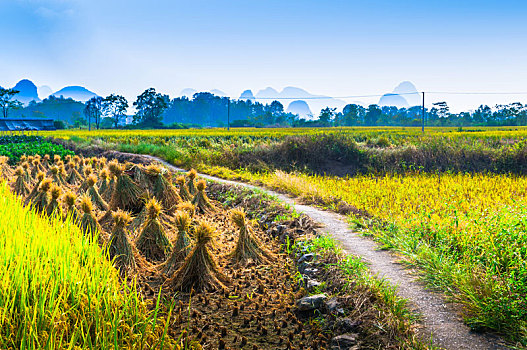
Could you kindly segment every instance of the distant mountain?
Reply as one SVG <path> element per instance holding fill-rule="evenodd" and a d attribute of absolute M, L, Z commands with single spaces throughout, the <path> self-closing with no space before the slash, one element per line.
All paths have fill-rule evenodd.
<path fill-rule="evenodd" d="M 94 97 L 99 96 L 93 92 L 92 92 L 81 86 L 68 86 L 52 94 L 53 96 L 58 97 L 71 98 L 77 101 L 85 102 Z"/>
<path fill-rule="evenodd" d="M 258 102 L 269 103 L 274 99 L 275 99 L 285 105 L 289 104 L 293 98 L 295 103 L 299 100 L 304 102 L 310 110 L 310 115 L 312 110 L 316 116 L 324 107 L 330 107 L 340 109 L 346 105 L 345 101 L 322 95 L 314 95 L 303 89 L 296 87 L 289 86 L 284 88 L 281 92 L 279 92 L 273 88 L 269 87 L 259 91 L 255 96 L 257 100 L 261 98 Z"/>
<path fill-rule="evenodd" d="M 410 106 L 416 106 L 421 105 L 422 102 L 421 97 L 414 84 L 408 81 L 405 81 L 401 83 L 393 90 L 393 93 L 403 96 Z"/>
<path fill-rule="evenodd" d="M 244 99 L 254 100 L 255 97 L 254 96 L 252 90 L 244 90 L 240 96 L 240 99 Z"/>
<path fill-rule="evenodd" d="M 37 88 L 39 98 L 43 100 L 44 99 L 51 95 L 53 92 L 53 91 L 50 86 L 44 85 Z"/>
<path fill-rule="evenodd" d="M 406 108 L 421 105 L 421 100 L 420 95 L 416 88 L 414 84 L 408 81 L 404 81 L 399 84 L 393 91 L 392 93 L 388 93 L 382 96 L 379 101 L 379 106 L 395 106 L 399 108 Z"/>
<path fill-rule="evenodd" d="M 295 100 L 297 101 L 292 101 L 287 108 L 286 112 L 289 113 L 296 114 L 301 118 L 308 119 L 312 119 L 313 115 L 308 104 L 305 101 L 301 100 Z"/>
<path fill-rule="evenodd" d="M 29 104 L 29 102 L 34 101 L 39 102 L 41 101 L 38 95 L 36 85 L 31 81 L 27 79 L 23 79 L 15 85 L 14 89 L 20 91 L 14 98 L 21 102 L 25 105 Z"/>
<path fill-rule="evenodd" d="M 410 107 L 406 99 L 400 95 L 391 93 L 387 93 L 389 94 L 384 94 L 380 99 L 378 105 L 382 107 L 383 106 L 394 106 L 398 108 L 406 108 Z"/>
<path fill-rule="evenodd" d="M 273 99 L 274 98 L 278 98 L 279 96 L 279 95 L 278 91 L 270 87 L 268 87 L 264 89 L 257 92 L 258 93 L 254 96 L 257 98 L 265 99 L 269 98 Z"/>
<path fill-rule="evenodd" d="M 226 93 L 220 90 L 216 89 L 212 89 L 211 91 L 210 89 L 210 93 L 211 93 L 217 96 L 222 97 L 227 96 Z"/>
<path fill-rule="evenodd" d="M 195 89 L 189 88 L 185 88 L 180 92 L 180 96 L 183 97 L 188 97 L 190 100 L 193 96 L 197 91 Z"/>

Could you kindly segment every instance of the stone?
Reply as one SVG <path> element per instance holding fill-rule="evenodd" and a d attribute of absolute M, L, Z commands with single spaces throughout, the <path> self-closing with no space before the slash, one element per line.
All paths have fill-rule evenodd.
<path fill-rule="evenodd" d="M 344 332 L 350 332 L 357 331 L 359 326 L 361 323 L 360 321 L 356 321 L 349 318 L 341 318 L 336 321 L 336 327 Z"/>
<path fill-rule="evenodd" d="M 297 262 L 299 264 L 303 262 L 310 262 L 314 259 L 315 255 L 312 253 L 307 253 L 309 254 L 305 254 L 300 257 Z"/>
<path fill-rule="evenodd" d="M 342 307 L 340 307 L 340 304 L 337 298 L 332 298 L 326 301 L 325 302 L 325 308 L 328 313 L 335 314 L 344 314 L 344 311 Z"/>
<path fill-rule="evenodd" d="M 355 334 L 344 334 L 335 337 L 331 339 L 331 349 L 334 350 L 349 350 L 354 349 L 357 344 L 357 335 Z"/>
<path fill-rule="evenodd" d="M 321 284 L 322 283 L 314 279 L 307 278 L 307 282 L 306 284 L 307 290 L 311 291 L 312 290 L 320 286 Z"/>
<path fill-rule="evenodd" d="M 310 267 L 306 267 L 301 273 L 308 276 L 313 276 L 318 273 L 319 269 L 317 268 Z"/>
<path fill-rule="evenodd" d="M 324 304 L 325 300 L 327 299 L 327 295 L 323 293 L 322 294 L 318 294 L 310 296 L 305 297 L 298 300 L 297 300 L 296 304 L 299 310 L 302 311 L 308 311 L 317 309 L 321 308 Z"/>

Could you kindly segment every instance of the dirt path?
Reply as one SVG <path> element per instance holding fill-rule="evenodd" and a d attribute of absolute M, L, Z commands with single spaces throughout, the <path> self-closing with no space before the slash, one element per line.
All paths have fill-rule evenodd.
<path fill-rule="evenodd" d="M 354 232 L 350 229 L 345 216 L 298 203 L 295 199 L 268 189 L 243 183 L 223 179 L 203 174 L 199 174 L 202 178 L 231 185 L 240 186 L 265 192 L 294 207 L 296 211 L 304 213 L 323 225 L 324 230 L 340 242 L 344 252 L 362 257 L 368 264 L 373 273 L 397 286 L 397 294 L 401 297 L 407 299 L 413 307 L 422 317 L 422 326 L 419 331 L 424 340 L 432 340 L 433 344 L 438 347 L 451 350 L 464 349 L 478 350 L 483 349 L 510 349 L 503 345 L 499 338 L 490 335 L 471 332 L 456 313 L 453 305 L 447 302 L 442 295 L 426 290 L 422 283 L 418 282 L 403 265 L 397 262 L 397 257 L 387 251 L 378 250 L 377 243 Z M 160 162 L 173 171 L 186 171 L 169 164 L 156 157 L 144 155 L 146 158 Z"/>

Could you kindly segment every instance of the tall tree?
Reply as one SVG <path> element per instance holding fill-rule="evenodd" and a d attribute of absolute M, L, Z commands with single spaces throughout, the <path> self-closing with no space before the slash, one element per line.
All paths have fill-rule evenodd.
<path fill-rule="evenodd" d="M 91 130 L 91 120 L 95 121 L 96 129 L 99 129 L 100 127 L 101 118 L 103 113 L 103 98 L 99 96 L 92 98 L 86 102 L 86 106 L 84 110 L 84 113 L 88 119 L 88 124 Z"/>
<path fill-rule="evenodd" d="M 335 114 L 336 108 L 333 108 L 327 107 L 323 109 L 322 109 L 319 116 L 319 121 L 322 126 L 329 126 L 333 119 Z"/>
<path fill-rule="evenodd" d="M 149 88 L 142 93 L 133 104 L 138 111 L 134 117 L 134 123 L 140 124 L 144 126 L 155 127 L 162 125 L 161 118 L 162 114 L 168 106 L 170 101 L 169 96 L 159 93 L 158 94 L 154 88 Z"/>
<path fill-rule="evenodd" d="M 382 117 L 382 112 L 378 105 L 374 104 L 370 105 L 369 105 L 364 118 L 365 120 L 365 124 L 368 126 L 373 126 L 377 125 L 378 120 Z"/>
<path fill-rule="evenodd" d="M 10 109 L 16 109 L 22 107 L 22 103 L 16 100 L 12 100 L 13 97 L 20 92 L 20 91 L 12 89 L 5 89 L 0 87 L 0 108 L 2 109 L 2 113 L 4 118 L 7 118 Z"/>
<path fill-rule="evenodd" d="M 112 94 L 103 99 L 102 103 L 103 109 L 103 113 L 106 117 L 111 119 L 115 128 L 117 128 L 121 120 L 125 117 L 125 113 L 128 107 L 128 103 L 125 97 L 120 95 Z"/>

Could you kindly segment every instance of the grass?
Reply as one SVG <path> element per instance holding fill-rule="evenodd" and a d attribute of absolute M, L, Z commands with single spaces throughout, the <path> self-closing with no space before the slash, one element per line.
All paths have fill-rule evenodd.
<path fill-rule="evenodd" d="M 389 334 L 396 334 L 399 349 L 433 349 L 434 347 L 416 338 L 413 327 L 418 317 L 408 309 L 406 300 L 397 296 L 396 288 L 385 280 L 372 276 L 366 263 L 358 257 L 352 256 L 344 256 L 335 240 L 328 236 L 320 236 L 311 240 L 301 242 L 295 249 L 317 254 L 316 260 L 324 262 L 322 267 L 327 270 L 333 270 L 333 274 L 339 275 L 344 284 L 341 289 L 333 292 L 337 294 L 346 294 L 353 295 L 357 298 L 355 312 L 359 314 L 364 311 L 364 304 L 374 303 L 376 312 L 375 325 L 368 327 L 363 331 L 374 333 L 376 329 L 382 329 Z M 325 283 L 312 293 L 326 292 L 327 287 Z M 367 321 L 369 316 L 364 315 L 359 316 Z M 368 339 L 373 334 L 367 335 L 362 334 Z M 353 318 L 354 314 L 347 316 Z M 386 343 L 381 346 L 388 346 Z"/>
<path fill-rule="evenodd" d="M 137 293 L 133 281 L 128 284 L 121 283 L 117 274 L 94 239 L 85 238 L 81 231 L 69 220 L 63 221 L 57 218 L 44 218 L 31 209 L 23 206 L 18 198 L 12 194 L 5 183 L 0 183 L 0 237 L 0 348 L 39 349 L 85 348 L 94 349 L 145 349 L 166 347 L 171 349 L 175 342 L 166 335 L 164 319 L 159 316 L 159 309 L 147 304 Z"/>

